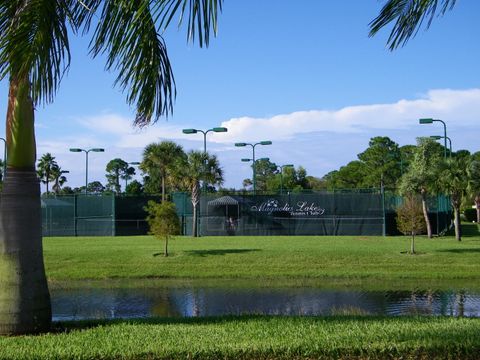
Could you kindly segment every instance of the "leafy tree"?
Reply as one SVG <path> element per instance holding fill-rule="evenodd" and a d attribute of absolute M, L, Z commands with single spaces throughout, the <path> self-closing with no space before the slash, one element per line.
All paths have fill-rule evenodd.
<path fill-rule="evenodd" d="M 129 166 L 127 162 L 119 158 L 115 158 L 108 162 L 106 166 L 106 173 L 107 183 L 106 187 L 111 190 L 117 194 L 121 193 L 120 179 L 127 180 L 131 178 L 135 173 L 135 169 Z"/>
<path fill-rule="evenodd" d="M 0 232 L 1 266 L 8 283 L 0 288 L 0 298 L 9 299 L 0 310 L 0 333 L 18 333 L 37 332 L 49 328 L 51 320 L 51 308 L 42 255 L 40 198 L 39 185 L 35 172 L 36 152 L 34 125 L 34 112 L 36 104 L 52 102 L 62 79 L 70 64 L 70 37 L 81 32 L 84 36 L 94 28 L 89 50 L 93 57 L 103 54 L 106 61 L 106 69 L 119 71 L 116 82 L 126 93 L 127 103 L 136 106 L 137 114 L 134 123 L 139 126 L 146 125 L 172 112 L 175 90 L 173 76 L 164 41 L 160 35 L 178 13 L 181 19 L 188 18 L 187 39 L 198 40 L 199 46 L 208 45 L 211 30 L 217 31 L 217 12 L 221 10 L 222 0 L 203 1 L 199 0 L 137 0 L 28 1 L 20 0 L 0 1 L 0 80 L 9 79 L 9 89 L 6 122 L 7 172 L 0 209 Z"/>
<path fill-rule="evenodd" d="M 378 187 L 383 186 L 389 188 L 395 188 L 397 179 L 400 177 L 400 166 L 401 154 L 397 143 L 396 143 L 387 137 L 374 137 L 369 142 L 369 147 L 363 152 L 358 155 L 359 160 L 363 162 L 364 166 L 364 178 L 363 182 L 366 187 Z"/>
<path fill-rule="evenodd" d="M 411 241 L 410 253 L 415 255 L 415 235 L 419 234 L 425 231 L 426 225 L 423 216 L 423 211 L 421 203 L 416 196 L 410 195 L 405 198 L 403 203 L 398 207 L 396 220 L 397 222 L 397 227 L 399 231 L 406 235 L 408 234 L 412 236 Z"/>
<path fill-rule="evenodd" d="M 139 181 L 135 180 L 131 181 L 126 187 L 126 194 L 131 195 L 139 195 L 143 194 L 143 186 Z"/>
<path fill-rule="evenodd" d="M 327 180 L 324 178 L 320 178 L 312 176 L 306 176 L 307 186 L 308 189 L 317 190 L 327 190 Z"/>
<path fill-rule="evenodd" d="M 172 178 L 173 174 L 177 173 L 176 168 L 181 161 L 186 157 L 182 146 L 170 141 L 161 141 L 163 142 L 149 144 L 144 150 L 143 155 L 143 159 L 140 165 L 140 169 L 149 175 L 148 181 L 149 183 L 149 189 L 153 184 L 157 189 L 161 189 L 162 201 L 166 201 L 166 186 L 168 179 L 173 180 Z M 161 183 L 159 185 L 155 180 L 160 179 Z"/>
<path fill-rule="evenodd" d="M 153 201 L 149 201 L 145 209 L 148 214 L 147 219 L 150 229 L 150 234 L 151 234 L 160 239 L 165 239 L 164 257 L 168 257 L 168 243 L 171 238 L 181 233 L 181 228 L 179 219 L 176 211 L 175 204 L 167 201 L 159 203 Z"/>
<path fill-rule="evenodd" d="M 46 194 L 50 193 L 49 192 L 49 182 L 56 180 L 53 174 L 55 168 L 58 168 L 58 165 L 54 158 L 50 153 L 45 153 L 40 159 L 37 165 L 37 172 L 38 176 L 42 182 L 42 183 L 46 184 Z"/>
<path fill-rule="evenodd" d="M 450 197 L 451 204 L 454 211 L 455 237 L 459 241 L 461 241 L 461 229 L 460 210 L 462 201 L 466 196 L 469 183 L 469 169 L 471 165 L 471 157 L 461 156 L 444 160 L 441 164 L 438 179 L 438 183 L 441 190 Z"/>
<path fill-rule="evenodd" d="M 422 207 L 427 230 L 428 237 L 431 238 L 432 234 L 431 224 L 428 215 L 427 194 L 435 192 L 437 188 L 438 168 L 441 158 L 438 146 L 432 139 L 426 138 L 419 138 L 417 141 L 417 147 L 414 154 L 414 157 L 407 172 L 401 177 L 399 188 L 400 193 L 405 196 L 410 196 L 416 194 L 421 194 Z"/>
<path fill-rule="evenodd" d="M 389 36 L 387 43 L 391 51 L 406 44 L 411 37 L 415 36 L 422 24 L 427 20 L 427 28 L 430 26 L 437 12 L 442 15 L 453 8 L 457 0 L 387 0 L 380 13 L 370 24 L 370 36 L 374 36 L 383 28 L 393 22 L 394 24 Z"/>
<path fill-rule="evenodd" d="M 338 170 L 333 171 L 324 176 L 325 180 L 326 178 L 328 188 L 329 190 L 340 189 L 346 189 L 361 188 L 365 186 L 364 180 L 366 175 L 366 168 L 364 163 L 360 161 L 355 160 L 342 167 Z"/>
<path fill-rule="evenodd" d="M 198 151 L 191 151 L 187 153 L 187 157 L 181 160 L 180 166 L 176 167 L 177 171 L 176 177 L 181 181 L 185 188 L 191 192 L 191 199 L 193 207 L 193 213 L 192 236 L 197 238 L 198 234 L 198 205 L 200 201 L 200 182 L 204 181 L 209 184 L 221 185 L 223 182 L 223 171 L 216 156 L 206 153 Z"/>
<path fill-rule="evenodd" d="M 106 191 L 106 187 L 99 181 L 95 181 L 88 183 L 87 189 L 87 193 L 90 194 L 101 194 L 105 192 Z M 86 191 L 85 190 L 84 186 L 79 189 L 80 190 L 79 193 L 83 193 Z"/>
<path fill-rule="evenodd" d="M 68 173 L 68 171 L 64 171 L 57 165 L 58 166 L 54 166 L 51 170 L 51 174 L 53 179 L 54 185 L 52 186 L 52 190 L 56 193 L 54 194 L 59 194 L 64 183 L 67 182 L 67 178 L 62 174 Z"/>

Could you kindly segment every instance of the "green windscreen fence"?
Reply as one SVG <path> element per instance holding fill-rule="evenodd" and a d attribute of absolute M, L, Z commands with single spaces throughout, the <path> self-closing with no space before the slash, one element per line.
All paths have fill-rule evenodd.
<path fill-rule="evenodd" d="M 260 195 L 238 194 L 222 195 L 210 194 L 202 197 L 199 206 L 199 217 L 198 224 L 202 236 L 218 235 L 398 235 L 396 224 L 396 209 L 402 202 L 402 198 L 394 194 L 377 191 L 339 191 L 331 192 L 293 193 L 282 195 Z M 434 233 L 439 234 L 447 230 L 451 222 L 451 213 L 448 199 L 443 196 L 436 196 L 428 199 L 430 219 Z M 192 234 L 192 216 L 193 210 L 188 195 L 180 193 L 173 196 L 185 235 Z"/>
<path fill-rule="evenodd" d="M 127 235 L 143 235 L 148 233 L 148 227 L 146 220 L 146 213 L 144 208 L 149 200 L 160 201 L 158 196 L 124 196 L 104 195 L 100 196 L 94 195 L 66 195 L 64 196 L 56 196 L 42 197 L 41 201 L 42 213 L 42 226 L 43 236 L 104 236 Z"/>
<path fill-rule="evenodd" d="M 396 224 L 396 209 L 402 202 L 402 198 L 392 193 L 383 194 L 379 191 L 338 191 L 334 192 L 318 192 L 263 195 L 235 194 L 222 195 L 209 194 L 200 198 L 198 224 L 201 235 L 387 235 L 398 235 Z M 93 236 L 144 235 L 148 233 L 145 208 L 149 200 L 160 202 L 160 196 L 71 195 L 42 197 L 42 227 L 44 236 Z M 449 200 L 443 196 L 428 197 L 429 216 L 434 234 L 441 234 L 447 230 L 451 223 L 451 214 Z M 191 236 L 192 230 L 193 208 L 189 195 L 184 193 L 177 193 L 172 195 L 182 226 L 182 234 Z"/>

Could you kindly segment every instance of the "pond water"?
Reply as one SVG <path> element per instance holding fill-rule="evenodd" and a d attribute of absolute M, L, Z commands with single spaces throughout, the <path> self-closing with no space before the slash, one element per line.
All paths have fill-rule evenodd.
<path fill-rule="evenodd" d="M 371 315 L 384 315 L 391 316 L 420 314 L 425 315 L 441 315 L 475 317 L 480 317 L 480 292 L 458 291 L 379 291 L 343 290 L 329 290 L 317 288 L 257 288 L 179 287 L 162 287 L 156 288 L 140 287 L 138 288 L 95 288 L 51 289 L 53 318 L 55 321 L 66 320 L 160 317 L 194 317 L 251 314 L 282 315 L 334 315 L 338 314 Z"/>

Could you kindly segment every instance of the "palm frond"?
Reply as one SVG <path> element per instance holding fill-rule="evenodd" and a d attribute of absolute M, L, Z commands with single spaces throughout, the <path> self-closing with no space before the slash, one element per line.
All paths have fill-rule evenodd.
<path fill-rule="evenodd" d="M 32 90 L 32 97 L 35 103 L 52 101 L 64 74 L 68 69 L 70 62 L 70 55 L 67 25 L 71 17 L 70 10 L 72 0 L 11 0 L 2 2 L 0 6 L 0 80 L 8 76 L 30 78 Z"/>
<path fill-rule="evenodd" d="M 135 124 L 142 126 L 151 122 L 152 116 L 156 122 L 162 114 L 168 116 L 173 110 L 173 100 L 176 94 L 173 75 L 163 38 L 157 33 L 153 19 L 150 12 L 148 0 L 106 0 L 91 45 L 91 51 L 94 57 L 105 52 L 107 56 L 106 70 L 114 69 L 119 72 L 115 82 L 122 90 L 127 92 L 127 101 L 129 105 L 136 105 L 137 111 Z"/>
<path fill-rule="evenodd" d="M 388 0 L 377 17 L 369 24 L 370 28 L 369 37 L 376 35 L 379 31 L 390 23 L 395 22 L 388 39 L 387 44 L 391 51 L 406 44 L 410 38 L 414 37 L 426 19 L 427 21 L 427 28 L 430 26 L 436 14 L 443 15 L 447 10 L 451 10 L 456 3 L 456 0 Z"/>
<path fill-rule="evenodd" d="M 222 10 L 223 0 L 152 0 L 152 13 L 155 14 L 155 22 L 158 22 L 161 29 L 166 29 L 175 17 L 178 14 L 178 26 L 181 26 L 185 18 L 187 18 L 187 41 L 193 42 L 197 39 L 201 48 L 205 44 L 208 48 L 211 31 L 216 36 L 218 29 L 218 15 Z"/>

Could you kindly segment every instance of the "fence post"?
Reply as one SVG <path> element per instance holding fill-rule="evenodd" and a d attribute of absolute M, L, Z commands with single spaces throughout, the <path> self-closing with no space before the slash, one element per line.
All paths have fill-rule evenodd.
<path fill-rule="evenodd" d="M 74 212 L 73 216 L 74 224 L 74 236 L 77 237 L 77 203 L 77 194 L 75 194 L 73 195 L 74 199 Z"/>
<path fill-rule="evenodd" d="M 384 187 L 382 182 L 381 191 L 382 210 L 383 215 L 382 234 L 384 236 L 386 236 L 386 218 L 385 199 L 385 192 Z"/>

